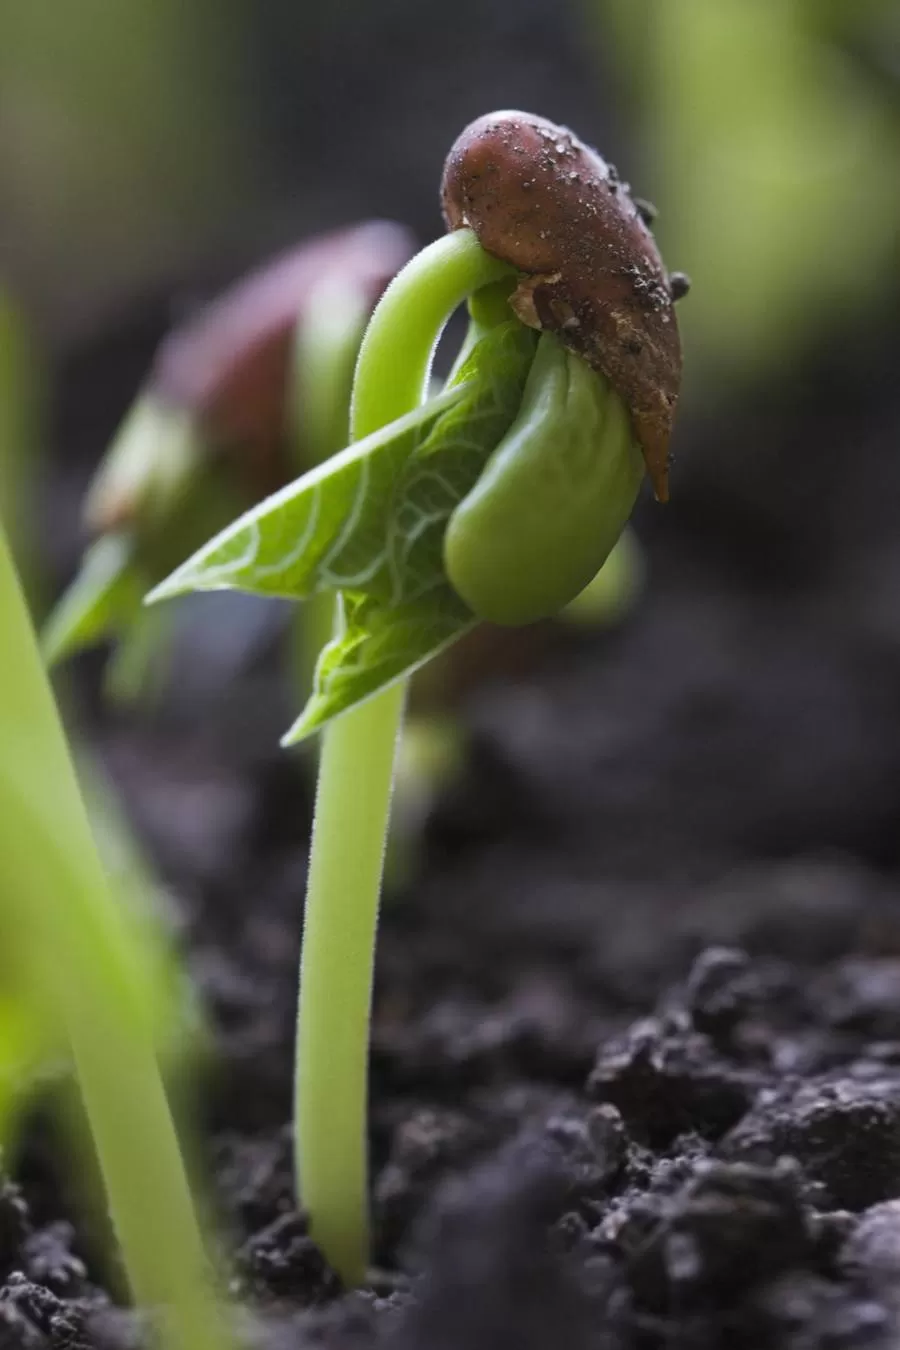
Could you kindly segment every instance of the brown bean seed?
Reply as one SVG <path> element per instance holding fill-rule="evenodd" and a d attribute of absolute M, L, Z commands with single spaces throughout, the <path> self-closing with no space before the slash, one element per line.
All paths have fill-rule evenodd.
<path fill-rule="evenodd" d="M 470 226 L 485 250 L 525 273 L 510 301 L 518 317 L 527 325 L 552 332 L 608 379 L 629 410 L 657 498 L 667 501 L 669 444 L 681 379 L 681 348 L 669 278 L 640 209 L 611 166 L 567 129 L 524 112 L 503 111 L 480 117 L 462 132 L 447 157 L 442 186 L 443 213 L 450 230 Z"/>

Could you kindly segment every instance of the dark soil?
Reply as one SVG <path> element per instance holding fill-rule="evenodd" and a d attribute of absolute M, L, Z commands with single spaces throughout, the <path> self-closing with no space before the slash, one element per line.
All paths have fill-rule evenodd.
<path fill-rule="evenodd" d="M 431 813 L 415 879 L 387 900 L 381 929 L 373 1036 L 371 1145 L 376 1238 L 371 1288 L 344 1295 L 293 1206 L 288 1133 L 291 1046 L 310 795 L 302 764 L 273 750 L 292 709 L 270 652 L 213 695 L 195 696 L 202 653 L 188 647 L 173 698 L 157 717 L 118 718 L 98 710 L 95 661 L 79 668 L 82 720 L 113 773 L 174 899 L 174 924 L 214 1033 L 214 1053 L 187 1071 L 244 1333 L 259 1347 L 389 1347 L 393 1350 L 725 1350 L 853 1350 L 897 1344 L 900 1277 L 900 610 L 897 598 L 900 409 L 889 383 L 897 343 L 888 334 L 875 374 L 818 364 L 799 372 L 782 406 L 732 411 L 724 424 L 685 427 L 685 464 L 666 515 L 645 513 L 653 570 L 647 598 L 615 634 L 560 634 L 540 665 L 499 676 L 466 704 L 467 768 Z M 0 1350 L 124 1350 L 140 1343 L 140 1321 L 120 1305 L 121 1281 L 102 1256 L 102 1227 L 80 1200 L 45 1109 L 37 1111 L 14 1182 L 0 1190 Z M 72 562 L 71 506 L 86 459 L 72 453 L 47 496 L 61 571 Z M 71 404 L 62 404 L 59 441 L 86 448 L 100 438 Z"/>

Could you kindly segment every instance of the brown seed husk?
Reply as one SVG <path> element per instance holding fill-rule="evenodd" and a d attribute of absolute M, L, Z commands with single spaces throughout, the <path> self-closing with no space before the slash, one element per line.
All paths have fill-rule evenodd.
<path fill-rule="evenodd" d="M 669 445 L 681 379 L 681 345 L 668 276 L 652 235 L 616 170 L 568 130 L 535 115 L 505 110 L 478 118 L 463 131 L 447 156 L 442 185 L 442 206 L 449 229 L 471 227 L 485 250 L 525 273 L 510 301 L 518 317 L 529 326 L 555 332 L 563 343 L 605 376 L 628 407 L 657 499 L 668 500 Z"/>

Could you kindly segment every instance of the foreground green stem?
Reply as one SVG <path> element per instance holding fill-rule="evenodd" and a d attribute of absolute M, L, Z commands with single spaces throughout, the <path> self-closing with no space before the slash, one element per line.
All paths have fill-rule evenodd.
<path fill-rule="evenodd" d="M 396 748 L 406 690 L 401 683 L 334 723 L 325 734 L 319 770 L 314 841 L 310 867 L 301 968 L 301 998 L 298 1031 L 297 1122 L 302 1198 L 312 1217 L 312 1233 L 346 1283 L 357 1284 L 364 1278 L 368 1254 L 366 1121 L 368 1040 L 374 944 Z"/>
<path fill-rule="evenodd" d="M 0 925 L 9 925 L 38 996 L 61 1014 L 70 1044 L 112 1216 L 136 1303 L 165 1310 L 165 1341 L 179 1350 L 222 1350 L 223 1328 L 209 1284 L 210 1273 L 193 1209 L 189 1188 L 154 1050 L 152 1018 L 140 992 L 143 982 L 134 962 L 122 914 L 113 897 L 95 847 L 68 750 L 5 539 L 0 530 L 0 625 L 5 651 L 0 702 Z"/>
<path fill-rule="evenodd" d="M 310 1214 L 312 1234 L 348 1285 L 363 1281 L 368 1257 L 367 1142 L 367 1069 L 374 950 L 396 745 L 402 721 L 405 687 L 402 682 L 334 721 L 323 735 L 307 894 L 301 970 L 295 1087 L 296 1170 L 302 1202 Z M 374 313 L 361 347 L 355 378 L 351 420 L 352 439 L 360 439 L 415 408 L 425 395 L 434 348 L 449 314 L 474 291 L 502 277 L 510 268 L 487 255 L 468 230 L 461 230 L 424 249 L 394 280 Z"/>

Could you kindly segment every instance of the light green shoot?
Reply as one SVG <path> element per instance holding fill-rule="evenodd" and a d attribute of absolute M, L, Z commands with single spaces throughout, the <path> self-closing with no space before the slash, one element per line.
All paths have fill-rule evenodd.
<path fill-rule="evenodd" d="M 0 533 L 0 624 L 5 648 L 0 709 L 0 920 L 5 935 L 14 933 L 30 985 L 66 1028 L 115 1228 L 136 1302 L 161 1312 L 164 1343 L 175 1350 L 221 1350 L 227 1339 L 210 1283 L 210 1274 L 156 1057 L 154 1016 L 146 998 L 146 982 L 121 909 L 114 899 L 93 839 L 62 729 L 5 539 Z"/>
<path fill-rule="evenodd" d="M 363 1281 L 369 1252 L 367 1139 L 368 1051 L 375 941 L 396 746 L 402 721 L 405 689 L 402 682 L 335 721 L 325 732 L 322 748 L 304 925 L 296 1049 L 295 1094 L 296 1155 L 300 1195 L 311 1214 L 312 1232 L 347 1283 Z M 469 295 L 507 270 L 483 252 L 472 236 L 461 234 L 442 239 L 408 265 L 385 294 L 367 331 L 357 364 L 351 432 L 359 440 L 416 407 L 426 393 L 434 347 L 449 315 Z"/>

